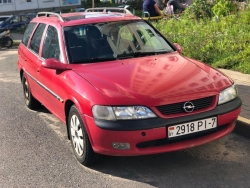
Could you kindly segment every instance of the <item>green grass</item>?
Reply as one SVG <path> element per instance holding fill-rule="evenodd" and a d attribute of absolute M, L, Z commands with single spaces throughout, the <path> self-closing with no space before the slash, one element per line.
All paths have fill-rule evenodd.
<path fill-rule="evenodd" d="M 171 42 L 175 43 L 179 43 L 183 48 L 183 54 L 189 57 L 197 59 L 213 66 L 217 68 L 222 68 L 234 70 L 250 74 L 250 8 L 242 11 L 238 14 L 233 14 L 226 17 L 223 17 L 217 20 L 215 19 L 202 19 L 198 20 L 188 19 L 184 18 L 179 21 L 174 19 L 166 20 L 162 20 L 158 22 L 153 23 L 157 29 L 161 31 Z"/>
<path fill-rule="evenodd" d="M 20 42 L 21 41 L 15 41 L 14 39 L 13 44 L 14 48 L 15 47 L 19 46 Z"/>

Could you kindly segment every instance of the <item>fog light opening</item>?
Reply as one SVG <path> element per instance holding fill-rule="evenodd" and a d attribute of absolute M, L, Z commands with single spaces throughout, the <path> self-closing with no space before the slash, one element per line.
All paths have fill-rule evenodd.
<path fill-rule="evenodd" d="M 114 149 L 125 150 L 129 150 L 130 148 L 130 144 L 128 143 L 122 143 L 114 142 L 113 141 L 112 146 Z"/>

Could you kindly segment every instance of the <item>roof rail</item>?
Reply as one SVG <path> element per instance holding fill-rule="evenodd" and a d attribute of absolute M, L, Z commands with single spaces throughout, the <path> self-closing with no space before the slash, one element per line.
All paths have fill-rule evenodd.
<path fill-rule="evenodd" d="M 37 17 L 42 16 L 50 17 L 48 16 L 53 15 L 58 17 L 60 21 L 65 22 L 65 21 L 61 15 L 57 13 L 51 12 L 38 12 L 37 15 Z"/>
<path fill-rule="evenodd" d="M 84 11 L 87 12 L 102 12 L 107 13 L 111 10 L 123 11 L 124 13 L 129 14 L 134 14 L 126 8 L 112 7 L 99 7 L 97 8 L 89 8 Z"/>

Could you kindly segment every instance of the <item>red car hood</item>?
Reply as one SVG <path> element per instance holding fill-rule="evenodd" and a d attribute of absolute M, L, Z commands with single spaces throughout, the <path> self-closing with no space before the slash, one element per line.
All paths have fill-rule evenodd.
<path fill-rule="evenodd" d="M 210 67 L 198 62 L 193 62 L 183 57 L 176 52 L 174 53 L 143 57 L 112 61 L 108 62 L 87 64 L 83 65 L 72 65 L 73 70 L 93 85 L 107 100 L 111 105 L 137 105 L 154 106 L 172 103 L 200 98 L 218 94 L 223 89 L 231 85 L 232 83 L 227 77 Z"/>

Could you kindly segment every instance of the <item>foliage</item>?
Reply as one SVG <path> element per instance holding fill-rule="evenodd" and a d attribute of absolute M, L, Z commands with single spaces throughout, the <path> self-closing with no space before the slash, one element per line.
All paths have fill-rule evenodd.
<path fill-rule="evenodd" d="M 206 19 L 202 19 L 196 20 L 183 18 L 179 21 L 174 19 L 166 20 L 162 20 L 154 24 L 158 30 L 159 30 L 172 42 L 181 44 L 183 48 L 183 54 L 187 56 L 204 62 L 218 68 L 224 68 L 236 70 L 245 73 L 250 73 L 250 29 L 250 9 L 246 8 L 238 14 L 232 14 L 221 18 L 217 20 Z"/>
<path fill-rule="evenodd" d="M 218 17 L 225 16 L 230 15 L 228 14 L 236 13 L 239 9 L 239 3 L 235 2 L 237 1 L 223 0 L 218 0 L 218 2 L 213 6 L 212 11 L 214 15 Z"/>
<path fill-rule="evenodd" d="M 94 6 L 97 7 L 114 7 L 118 5 L 114 3 L 112 3 L 112 0 L 109 0 L 105 2 L 101 2 L 100 0 L 94 0 Z M 92 0 L 84 0 L 86 1 L 82 1 L 82 7 L 87 8 L 91 8 L 92 6 Z"/>
<path fill-rule="evenodd" d="M 121 4 L 116 4 L 115 5 L 114 0 L 109 0 L 106 2 L 101 2 L 100 0 L 96 0 L 94 1 L 95 3 L 95 7 L 115 7 L 119 5 Z M 140 12 L 142 9 L 142 5 L 144 0 L 130 0 L 128 3 L 129 5 L 135 9 L 135 10 Z M 84 0 L 86 1 L 82 1 L 82 7 L 87 8 L 91 8 L 92 6 L 92 0 Z"/>
<path fill-rule="evenodd" d="M 131 6 L 136 10 L 142 10 L 143 1 L 145 0 L 134 0 L 129 2 L 130 6 Z"/>
<path fill-rule="evenodd" d="M 194 0 L 193 4 L 186 9 L 184 15 L 184 17 L 194 19 L 208 19 L 214 17 L 221 17 L 237 13 L 238 11 L 243 9 L 246 8 L 246 2 L 239 2 L 235 0 Z"/>
<path fill-rule="evenodd" d="M 190 19 L 196 19 L 211 18 L 213 16 L 212 9 L 213 5 L 214 5 L 213 1 L 203 0 L 194 0 L 194 1 L 191 6 L 187 7 L 187 9 L 185 11 L 184 16 Z"/>

